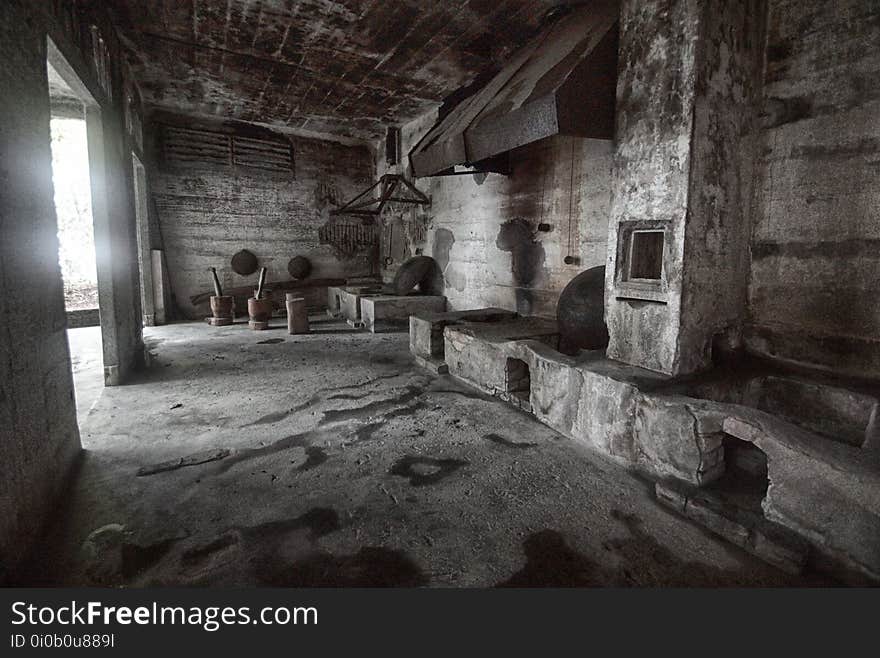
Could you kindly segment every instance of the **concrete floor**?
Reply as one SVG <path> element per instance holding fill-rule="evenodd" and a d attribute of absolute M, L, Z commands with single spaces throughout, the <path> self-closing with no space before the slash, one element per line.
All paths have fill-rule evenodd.
<path fill-rule="evenodd" d="M 218 328 L 192 323 L 144 329 L 153 364 L 135 384 L 104 389 L 83 425 L 84 461 L 25 584 L 104 585 L 456 586 L 763 585 L 805 584 L 768 566 L 657 505 L 649 483 L 564 438 L 524 414 L 445 377 L 432 376 L 412 365 L 406 334 L 375 335 L 353 331 L 344 324 L 315 318 L 311 335 L 290 337 L 283 328 L 253 333 L 244 324 Z"/>
<path fill-rule="evenodd" d="M 102 338 L 100 326 L 69 329 L 67 333 L 71 357 L 75 391 L 78 423 L 82 427 L 89 412 L 101 394 L 104 388 L 103 367 Z"/>

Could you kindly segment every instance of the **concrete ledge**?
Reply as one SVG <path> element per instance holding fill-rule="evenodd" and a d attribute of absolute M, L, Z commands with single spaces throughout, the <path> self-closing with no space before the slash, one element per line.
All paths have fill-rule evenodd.
<path fill-rule="evenodd" d="M 96 326 L 100 326 L 100 313 L 98 308 L 93 309 L 86 309 L 67 311 L 67 324 L 68 328 L 75 328 Z"/>
<path fill-rule="evenodd" d="M 410 349 L 413 354 L 425 357 L 442 357 L 445 349 L 443 332 L 446 326 L 463 322 L 494 322 L 513 319 L 517 317 L 517 313 L 498 308 L 491 307 L 461 311 L 435 312 L 417 312 L 410 316 Z"/>
<path fill-rule="evenodd" d="M 365 328 L 374 333 L 392 330 L 400 330 L 408 327 L 410 322 L 410 316 L 419 312 L 437 312 L 445 310 L 446 300 L 445 296 L 423 295 L 393 296 L 389 295 L 370 295 L 361 297 L 360 302 L 361 306 L 360 313 Z"/>
<path fill-rule="evenodd" d="M 681 396 L 641 393 L 636 412 L 633 437 L 637 467 L 653 476 L 665 478 L 673 477 L 692 485 L 708 484 L 718 478 L 724 471 L 722 444 L 721 422 L 726 412 L 725 405 Z"/>
<path fill-rule="evenodd" d="M 551 428 L 653 478 L 683 486 L 688 495 L 677 497 L 668 484 L 660 485 L 657 491 L 663 502 L 752 553 L 788 571 L 799 571 L 806 558 L 805 542 L 811 544 L 813 553 L 840 572 L 880 581 L 880 462 L 874 452 L 826 438 L 765 412 L 729 402 L 720 402 L 672 393 L 669 378 L 590 353 L 569 357 L 556 352 L 552 323 L 536 318 L 520 318 L 508 322 L 449 324 L 444 330 L 445 359 L 452 376 L 525 410 Z M 759 510 L 737 508 L 730 510 L 705 487 L 725 473 L 725 441 L 728 436 L 753 443 L 767 456 L 768 489 Z M 520 388 L 528 380 L 527 403 Z M 514 359 L 517 372 L 511 370 L 510 361 Z"/>
<path fill-rule="evenodd" d="M 875 581 L 880 580 L 880 466 L 871 452 L 829 440 L 780 420 L 767 413 L 731 404 L 731 413 L 723 422 L 723 432 L 754 444 L 767 456 L 770 485 L 763 507 L 767 518 L 796 532 L 810 541 L 828 562 L 841 569 L 860 573 Z"/>
<path fill-rule="evenodd" d="M 380 295 L 383 287 L 379 284 L 374 284 L 370 285 L 346 286 L 328 289 L 328 310 L 330 310 L 331 296 L 333 297 L 332 303 L 334 316 L 340 316 L 350 323 L 360 322 L 361 318 L 361 299 L 366 295 Z"/>
<path fill-rule="evenodd" d="M 445 332 L 448 339 L 448 332 L 453 329 L 461 335 L 473 337 L 485 342 L 499 343 L 530 339 L 545 343 L 555 350 L 558 346 L 558 328 L 555 320 L 531 316 L 517 317 L 502 321 L 489 323 L 471 322 L 465 322 L 446 328 Z"/>
<path fill-rule="evenodd" d="M 448 374 L 449 370 L 448 366 L 444 361 L 431 357 L 423 357 L 419 355 L 413 355 L 413 358 L 416 364 L 420 367 L 428 370 L 438 375 Z"/>

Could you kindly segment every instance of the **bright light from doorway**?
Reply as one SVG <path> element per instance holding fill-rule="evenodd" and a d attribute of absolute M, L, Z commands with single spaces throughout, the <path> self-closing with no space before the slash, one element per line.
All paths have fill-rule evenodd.
<path fill-rule="evenodd" d="M 83 119 L 61 118 L 51 118 L 51 140 L 54 198 L 58 223 L 59 258 L 64 284 L 66 310 L 98 308 L 96 260 L 92 215 L 86 123 Z"/>

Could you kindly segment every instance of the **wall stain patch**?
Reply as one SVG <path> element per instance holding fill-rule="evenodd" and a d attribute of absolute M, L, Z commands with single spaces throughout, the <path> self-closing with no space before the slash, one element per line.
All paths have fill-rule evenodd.
<path fill-rule="evenodd" d="M 534 301 L 531 289 L 538 280 L 545 262 L 545 254 L 543 246 L 536 238 L 535 227 L 528 221 L 522 218 L 516 218 L 502 223 L 496 241 L 496 245 L 499 250 L 511 253 L 511 271 L 516 289 L 516 298 L 517 312 L 529 315 Z"/>
<path fill-rule="evenodd" d="M 455 236 L 449 229 L 439 228 L 434 232 L 433 251 L 432 249 L 433 257 L 437 262 L 441 271 L 445 271 L 449 262 L 450 252 L 455 241 Z"/>

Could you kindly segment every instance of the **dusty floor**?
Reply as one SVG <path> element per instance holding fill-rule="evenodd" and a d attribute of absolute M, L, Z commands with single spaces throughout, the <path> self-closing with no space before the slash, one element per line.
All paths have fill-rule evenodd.
<path fill-rule="evenodd" d="M 68 340 L 70 349 L 75 391 L 78 422 L 81 428 L 92 406 L 100 396 L 104 385 L 103 370 L 102 337 L 101 328 L 97 326 L 71 329 L 67 331 Z"/>
<path fill-rule="evenodd" d="M 430 375 L 412 365 L 405 334 L 370 335 L 337 322 L 315 320 L 312 335 L 291 337 L 282 328 L 254 333 L 243 324 L 215 329 L 197 322 L 144 330 L 154 363 L 135 384 L 103 390 L 83 426 L 84 459 L 78 475 L 25 584 L 175 585 L 420 585 L 443 586 L 769 585 L 802 584 L 658 506 L 648 483 L 553 432 L 526 415 L 447 378 Z M 163 464 L 185 458 L 182 467 Z"/>

